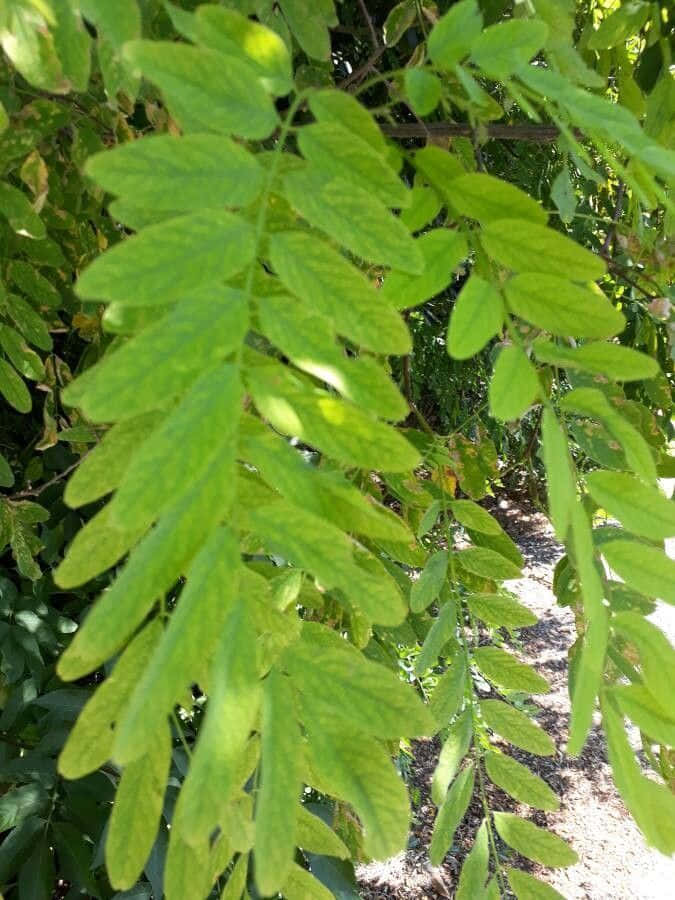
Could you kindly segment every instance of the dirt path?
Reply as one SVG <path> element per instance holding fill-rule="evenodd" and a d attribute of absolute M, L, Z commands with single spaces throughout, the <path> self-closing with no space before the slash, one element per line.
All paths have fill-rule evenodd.
<path fill-rule="evenodd" d="M 594 728 L 581 756 L 575 760 L 564 755 L 570 709 L 567 688 L 567 652 L 576 637 L 571 612 L 558 606 L 550 589 L 553 569 L 561 553 L 543 516 L 503 501 L 494 512 L 522 550 L 526 563 L 523 578 L 508 585 L 539 618 L 539 624 L 522 632 L 522 657 L 535 664 L 551 683 L 551 692 L 537 699 L 539 723 L 549 731 L 559 750 L 554 758 L 542 759 L 518 752 L 514 754 L 546 780 L 561 798 L 561 809 L 555 813 L 535 813 L 532 818 L 537 824 L 550 826 L 577 850 L 581 862 L 567 869 L 536 872 L 570 900 L 665 900 L 675 893 L 675 862 L 646 847 L 638 829 L 634 826 L 613 786 L 602 736 Z M 436 741 L 416 742 L 410 776 L 414 800 L 413 826 L 408 851 L 388 861 L 360 867 L 357 872 L 361 896 L 370 900 L 394 899 L 421 900 L 454 895 L 458 872 L 483 813 L 475 800 L 456 836 L 452 851 L 436 872 L 431 869 L 427 853 L 435 812 L 429 796 L 430 783 L 440 747 Z M 515 809 L 513 802 L 496 789 L 492 792 L 496 808 Z"/>

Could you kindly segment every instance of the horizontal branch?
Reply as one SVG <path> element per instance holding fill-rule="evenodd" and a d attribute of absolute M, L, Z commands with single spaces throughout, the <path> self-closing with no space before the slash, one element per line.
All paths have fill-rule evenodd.
<path fill-rule="evenodd" d="M 472 137 L 479 131 L 467 123 L 410 123 L 396 125 L 380 124 L 380 128 L 385 135 L 395 138 L 456 137 Z M 552 125 L 488 125 L 483 127 L 490 139 L 526 141 L 541 143 L 551 142 L 557 139 L 559 135 L 559 129 Z"/>

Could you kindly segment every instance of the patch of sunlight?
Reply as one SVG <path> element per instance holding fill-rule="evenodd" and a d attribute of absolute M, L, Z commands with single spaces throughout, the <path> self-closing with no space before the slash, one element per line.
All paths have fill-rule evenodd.
<path fill-rule="evenodd" d="M 329 423 L 336 426 L 343 425 L 345 421 L 345 407 L 333 398 L 321 398 L 318 403 L 319 407 L 324 419 Z"/>
<path fill-rule="evenodd" d="M 303 358 L 297 360 L 297 365 L 302 369 L 312 375 L 329 384 L 339 392 L 347 396 L 349 395 L 347 387 L 345 383 L 343 373 L 334 367 L 329 365 L 315 362 L 310 359 Z"/>
<path fill-rule="evenodd" d="M 274 423 L 276 427 L 288 434 L 301 435 L 303 431 L 302 423 L 295 410 L 287 400 L 281 397 L 272 395 L 267 395 L 264 399 L 264 415 Z"/>

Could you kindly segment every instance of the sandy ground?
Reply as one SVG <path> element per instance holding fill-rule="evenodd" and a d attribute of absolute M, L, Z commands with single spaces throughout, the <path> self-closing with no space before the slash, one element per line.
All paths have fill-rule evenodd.
<path fill-rule="evenodd" d="M 664 900 L 675 895 L 675 862 L 646 847 L 613 786 L 602 735 L 594 728 L 580 757 L 575 760 L 564 755 L 569 715 L 569 699 L 567 691 L 567 652 L 576 637 L 571 612 L 558 606 L 550 589 L 553 568 L 561 553 L 543 516 L 504 501 L 497 511 L 505 528 L 519 544 L 526 560 L 523 578 L 508 585 L 539 618 L 539 624 L 522 631 L 522 657 L 535 664 L 551 683 L 551 692 L 537 699 L 539 723 L 549 731 L 559 749 L 554 758 L 542 759 L 517 751 L 513 755 L 532 767 L 561 797 L 561 809 L 555 813 L 533 813 L 532 818 L 538 825 L 547 825 L 569 841 L 581 857 L 579 863 L 567 869 L 533 871 L 570 900 Z M 475 797 L 452 847 L 440 868 L 433 872 L 426 856 L 436 810 L 429 797 L 430 783 L 440 747 L 436 741 L 416 742 L 410 780 L 415 798 L 412 832 L 408 850 L 389 861 L 361 866 L 357 872 L 361 896 L 369 900 L 453 897 L 463 857 L 468 850 L 483 813 Z M 661 608 L 654 617 L 675 643 L 675 608 Z M 489 796 L 496 808 L 516 810 L 527 816 L 528 808 L 519 809 L 501 792 L 493 788 Z M 534 870 L 524 860 L 524 867 Z"/>

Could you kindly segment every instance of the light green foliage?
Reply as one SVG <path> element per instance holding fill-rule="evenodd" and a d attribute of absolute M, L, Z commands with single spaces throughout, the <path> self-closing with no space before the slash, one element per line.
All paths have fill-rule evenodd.
<path fill-rule="evenodd" d="M 500 837 L 510 846 L 529 859 L 551 867 L 562 867 L 572 865 L 578 861 L 578 856 L 566 843 L 554 834 L 510 813 L 496 812 L 494 815 L 495 825 Z"/>
<path fill-rule="evenodd" d="M 432 865 L 439 865 L 451 845 L 454 834 L 466 811 L 471 799 L 474 783 L 474 768 L 469 766 L 458 775 L 443 802 L 439 810 L 430 844 L 429 855 Z"/>
<path fill-rule="evenodd" d="M 509 345 L 501 351 L 497 360 L 490 384 L 489 401 L 492 415 L 505 421 L 517 419 L 528 410 L 537 398 L 540 388 L 538 377 L 535 369 L 521 348 L 515 345 Z"/>
<path fill-rule="evenodd" d="M 573 334 L 583 337 L 602 338 L 611 336 L 622 330 L 624 319 L 620 312 L 613 308 L 598 289 L 581 287 L 556 275 L 538 274 L 520 274 L 507 281 L 505 292 L 509 306 L 517 315 L 540 328 L 561 336 Z M 556 267 L 559 271 L 566 271 L 568 264 L 562 263 Z M 578 276 L 578 280 L 582 280 L 583 276 Z"/>
<path fill-rule="evenodd" d="M 501 330 L 503 323 L 503 304 L 499 292 L 488 282 L 478 276 L 473 274 L 460 293 L 450 320 L 447 345 L 449 354 L 458 359 L 465 359 L 474 355 L 484 347 L 487 342 Z"/>
<path fill-rule="evenodd" d="M 503 753 L 489 753 L 485 760 L 486 771 L 491 780 L 499 787 L 517 800 L 539 809 L 556 811 L 560 804 L 558 799 L 553 792 L 542 779 L 530 772 L 528 768 L 518 761 Z"/>
<path fill-rule="evenodd" d="M 673 853 L 673 647 L 645 614 L 658 598 L 674 604 L 675 567 L 661 544 L 675 532 L 673 507 L 656 485 L 673 468 L 666 451 L 671 366 L 661 308 L 672 210 L 663 187 L 674 171 L 667 120 L 669 81 L 634 64 L 662 50 L 662 22 L 647 4 L 624 4 L 593 26 L 582 10 L 576 44 L 572 9 L 540 0 L 515 16 L 462 0 L 439 17 L 429 3 L 393 3 L 384 22 L 354 0 L 233 0 L 225 4 L 29 0 L 0 9 L 0 39 L 7 61 L 0 112 L 0 240 L 6 255 L 0 289 L 0 388 L 9 421 L 31 421 L 31 440 L 2 447 L 0 484 L 18 492 L 0 500 L 0 535 L 13 554 L 23 598 L 2 571 L 4 728 L 44 779 L 10 787 L 4 795 L 0 887 L 11 900 L 51 895 L 56 874 L 87 896 L 112 896 L 111 887 L 174 899 L 260 895 L 329 898 L 350 864 L 328 867 L 324 858 L 389 857 L 405 848 L 410 816 L 406 785 L 391 761 L 400 738 L 444 736 L 431 794 L 439 809 L 430 848 L 431 863 L 440 865 L 479 785 L 482 823 L 460 877 L 457 896 L 499 898 L 507 879 L 517 898 L 556 897 L 555 891 L 496 856 L 494 830 L 510 848 L 543 865 L 571 865 L 577 856 L 563 841 L 528 821 L 490 808 L 483 778 L 537 809 L 556 810 L 559 800 L 544 782 L 503 751 L 503 742 L 549 757 L 555 746 L 514 695 L 547 691 L 547 681 L 508 650 L 514 632 L 537 621 L 499 582 L 520 577 L 523 557 L 479 499 L 504 487 L 518 440 L 535 479 L 540 415 L 550 518 L 568 554 L 555 575 L 559 599 L 573 607 L 579 636 L 572 655 L 570 753 L 580 752 L 599 702 L 618 788 L 650 845 Z M 416 378 L 428 347 L 418 337 L 427 325 L 457 391 L 455 423 L 436 435 Z M 81 711 L 59 756 L 59 773 L 83 788 L 56 780 L 44 722 L 70 723 Z M 557 145 L 505 156 L 499 133 L 549 137 L 558 128 Z M 637 726 L 656 779 L 646 778 L 624 731 L 623 715 Z M 95 823 L 59 821 L 72 791 L 77 811 L 96 803 Z M 326 823 L 302 806 L 311 791 L 324 795 Z M 592 528 L 596 507 L 620 520 L 621 529 Z M 107 823 L 106 872 L 91 858 Z M 427 146 L 388 140 L 419 128 Z M 407 652 L 416 653 L 407 684 L 398 675 Z M 86 684 L 52 687 L 56 654 L 59 677 Z"/>
<path fill-rule="evenodd" d="M 441 807 L 449 786 L 453 780 L 462 761 L 465 756 L 470 745 L 473 733 L 473 726 L 471 712 L 467 710 L 454 722 L 443 745 L 433 777 L 432 784 L 432 798 L 437 806 Z"/>
<path fill-rule="evenodd" d="M 524 713 L 500 700 L 485 700 L 480 703 L 480 711 L 488 727 L 515 746 L 537 755 L 548 756 L 554 754 L 554 746 L 549 736 Z"/>
<path fill-rule="evenodd" d="M 507 690 L 520 691 L 531 693 L 546 693 L 550 688 L 547 681 L 529 666 L 517 660 L 514 656 L 498 647 L 479 647 L 474 651 L 473 658 L 481 672 L 489 679 Z"/>

